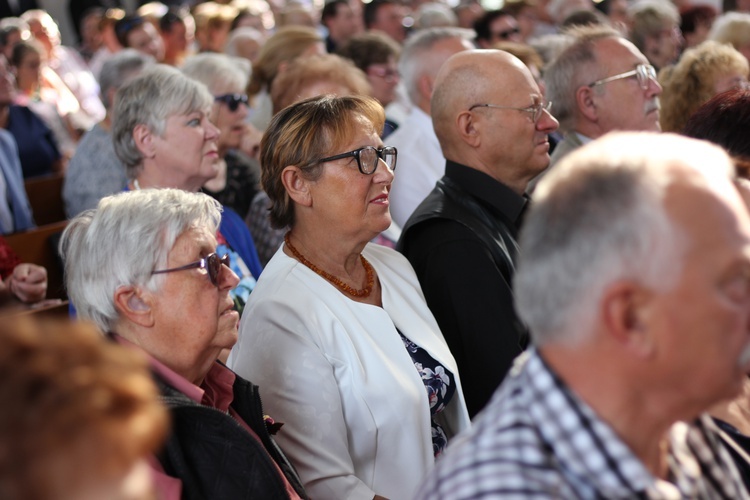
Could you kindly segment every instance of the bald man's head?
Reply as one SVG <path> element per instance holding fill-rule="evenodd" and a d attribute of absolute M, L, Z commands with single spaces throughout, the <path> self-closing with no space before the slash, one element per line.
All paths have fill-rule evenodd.
<path fill-rule="evenodd" d="M 461 162 L 473 168 L 484 171 L 502 182 L 521 185 L 530 174 L 529 168 L 537 173 L 545 168 L 549 161 L 546 134 L 557 128 L 557 122 L 546 111 L 535 121 L 530 107 L 544 103 L 543 95 L 527 67 L 515 56 L 501 50 L 472 50 L 458 53 L 448 59 L 437 75 L 431 102 L 433 125 L 444 155 L 447 159 Z M 509 170 L 515 170 L 510 179 L 505 176 Z"/>
<path fill-rule="evenodd" d="M 449 58 L 442 67 L 436 79 L 431 104 L 431 111 L 436 134 L 443 148 L 456 139 L 455 124 L 456 116 L 462 111 L 468 110 L 474 104 L 490 102 L 492 95 L 516 81 L 513 74 L 517 71 L 528 73 L 526 66 L 517 58 L 506 52 L 498 50 L 472 50 L 459 53 Z"/>

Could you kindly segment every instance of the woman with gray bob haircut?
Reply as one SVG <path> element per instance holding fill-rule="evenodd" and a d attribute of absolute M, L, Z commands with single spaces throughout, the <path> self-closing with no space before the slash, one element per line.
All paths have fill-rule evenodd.
<path fill-rule="evenodd" d="M 229 292 L 240 281 L 228 266 L 228 255 L 220 253 L 215 234 L 222 214 L 220 204 L 205 194 L 173 189 L 149 189 L 117 194 L 103 199 L 96 209 L 88 210 L 73 219 L 63 233 L 59 249 L 64 260 L 67 289 L 80 317 L 94 321 L 111 340 L 146 354 L 159 391 L 171 414 L 173 425 L 168 441 L 152 464 L 158 498 L 177 498 L 174 491 L 182 492 L 179 498 L 307 498 L 295 472 L 270 436 L 257 388 L 217 361 L 220 353 L 236 344 L 239 316 Z"/>
<path fill-rule="evenodd" d="M 175 188 L 195 193 L 220 173 L 221 130 L 210 120 L 215 99 L 204 84 L 190 78 L 175 68 L 159 64 L 150 68 L 120 88 L 116 96 L 113 123 L 113 137 L 115 152 L 126 167 L 130 181 L 127 187 L 130 191 L 151 188 Z M 223 210 L 217 236 L 223 253 L 228 253 L 232 270 L 241 277 L 240 285 L 232 293 L 238 312 L 242 310 L 262 270 L 255 246 L 244 220 L 229 207 Z"/>
<path fill-rule="evenodd" d="M 114 109 L 113 138 L 116 154 L 126 166 L 129 179 L 136 179 L 143 168 L 143 163 L 146 158 L 142 149 L 138 147 L 135 136 L 137 127 L 145 127 L 157 135 L 164 135 L 167 119 L 171 116 L 198 113 L 210 108 L 213 99 L 205 86 L 183 76 L 178 70 L 164 65 L 156 65 L 118 91 Z"/>

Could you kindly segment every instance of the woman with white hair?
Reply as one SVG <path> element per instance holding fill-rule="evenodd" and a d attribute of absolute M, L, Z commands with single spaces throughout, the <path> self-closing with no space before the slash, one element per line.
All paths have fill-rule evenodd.
<path fill-rule="evenodd" d="M 151 463 L 161 499 L 253 498 L 276 499 L 307 498 L 294 470 L 270 436 L 273 422 L 264 415 L 257 387 L 216 361 L 221 351 L 236 343 L 239 317 L 230 294 L 240 279 L 228 266 L 229 258 L 221 249 L 216 236 L 221 217 L 220 204 L 204 194 L 175 189 L 150 189 L 112 195 L 101 200 L 96 209 L 88 210 L 71 220 L 62 237 L 59 249 L 64 261 L 67 290 L 80 318 L 91 320 L 114 341 L 147 354 L 153 375 L 164 402 L 171 412 L 172 427 L 167 443 Z"/>
<path fill-rule="evenodd" d="M 245 120 L 248 114 L 248 98 L 245 92 L 250 68 L 246 60 L 227 56 L 223 54 L 205 52 L 188 58 L 181 69 L 189 77 L 205 85 L 214 98 L 209 119 L 219 130 L 218 144 L 219 160 L 219 172 L 217 176 L 206 183 L 203 190 L 226 206 L 231 207 L 244 219 L 248 212 L 251 201 L 259 190 L 260 166 L 257 160 L 259 145 L 262 134 Z"/>
<path fill-rule="evenodd" d="M 115 152 L 126 168 L 129 180 L 128 189 L 137 190 L 148 188 L 176 188 L 195 193 L 219 173 L 219 143 L 220 131 L 210 120 L 214 98 L 204 85 L 186 76 L 177 69 L 164 65 L 155 65 L 123 86 L 117 93 L 112 127 Z M 229 255 L 232 269 L 241 277 L 239 286 L 231 292 L 238 310 L 243 308 L 262 269 L 253 240 L 242 218 L 229 207 L 223 211 L 217 235 L 220 251 Z"/>

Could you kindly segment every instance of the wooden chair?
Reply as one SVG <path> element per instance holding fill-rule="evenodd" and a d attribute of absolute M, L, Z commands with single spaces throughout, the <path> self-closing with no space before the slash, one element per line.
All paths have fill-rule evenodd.
<path fill-rule="evenodd" d="M 31 230 L 4 236 L 7 242 L 19 256 L 23 262 L 27 262 L 46 267 L 48 275 L 48 283 L 47 298 L 68 299 L 64 288 L 63 267 L 57 251 L 57 245 L 60 235 L 67 225 L 67 221 L 63 221 L 38 227 Z"/>
<path fill-rule="evenodd" d="M 62 190 L 64 179 L 64 174 L 59 173 L 49 175 L 26 180 L 24 184 L 25 188 L 33 213 L 36 224 L 41 226 L 66 220 L 66 218 L 62 196 Z"/>

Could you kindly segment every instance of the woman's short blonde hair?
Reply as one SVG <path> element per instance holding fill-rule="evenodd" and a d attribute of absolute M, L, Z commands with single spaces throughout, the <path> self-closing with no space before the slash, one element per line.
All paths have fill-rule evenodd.
<path fill-rule="evenodd" d="M 282 181 L 282 172 L 288 166 L 297 166 L 308 180 L 316 180 L 321 176 L 323 166 L 318 163 L 321 158 L 341 152 L 340 148 L 352 139 L 359 129 L 358 117 L 365 117 L 372 125 L 374 130 L 380 132 L 383 128 L 385 117 L 383 108 L 374 98 L 363 96 L 351 96 L 339 97 L 327 95 L 310 98 L 291 105 L 274 116 L 261 142 L 261 151 L 262 185 L 271 202 L 270 219 L 273 227 L 282 228 L 293 225 L 295 221 L 294 205 Z"/>
<path fill-rule="evenodd" d="M 737 49 L 745 45 L 750 44 L 750 13 L 728 12 L 716 18 L 708 35 L 708 39 L 723 43 L 728 43 Z"/>
<path fill-rule="evenodd" d="M 739 72 L 747 77 L 750 70 L 748 62 L 743 55 L 729 45 L 711 41 L 705 41 L 699 45 L 685 51 L 678 63 L 662 70 L 659 74 L 659 82 L 662 86 L 660 122 L 663 132 L 681 132 L 691 115 L 702 105 L 714 96 L 714 87 L 718 78 L 730 72 Z"/>

